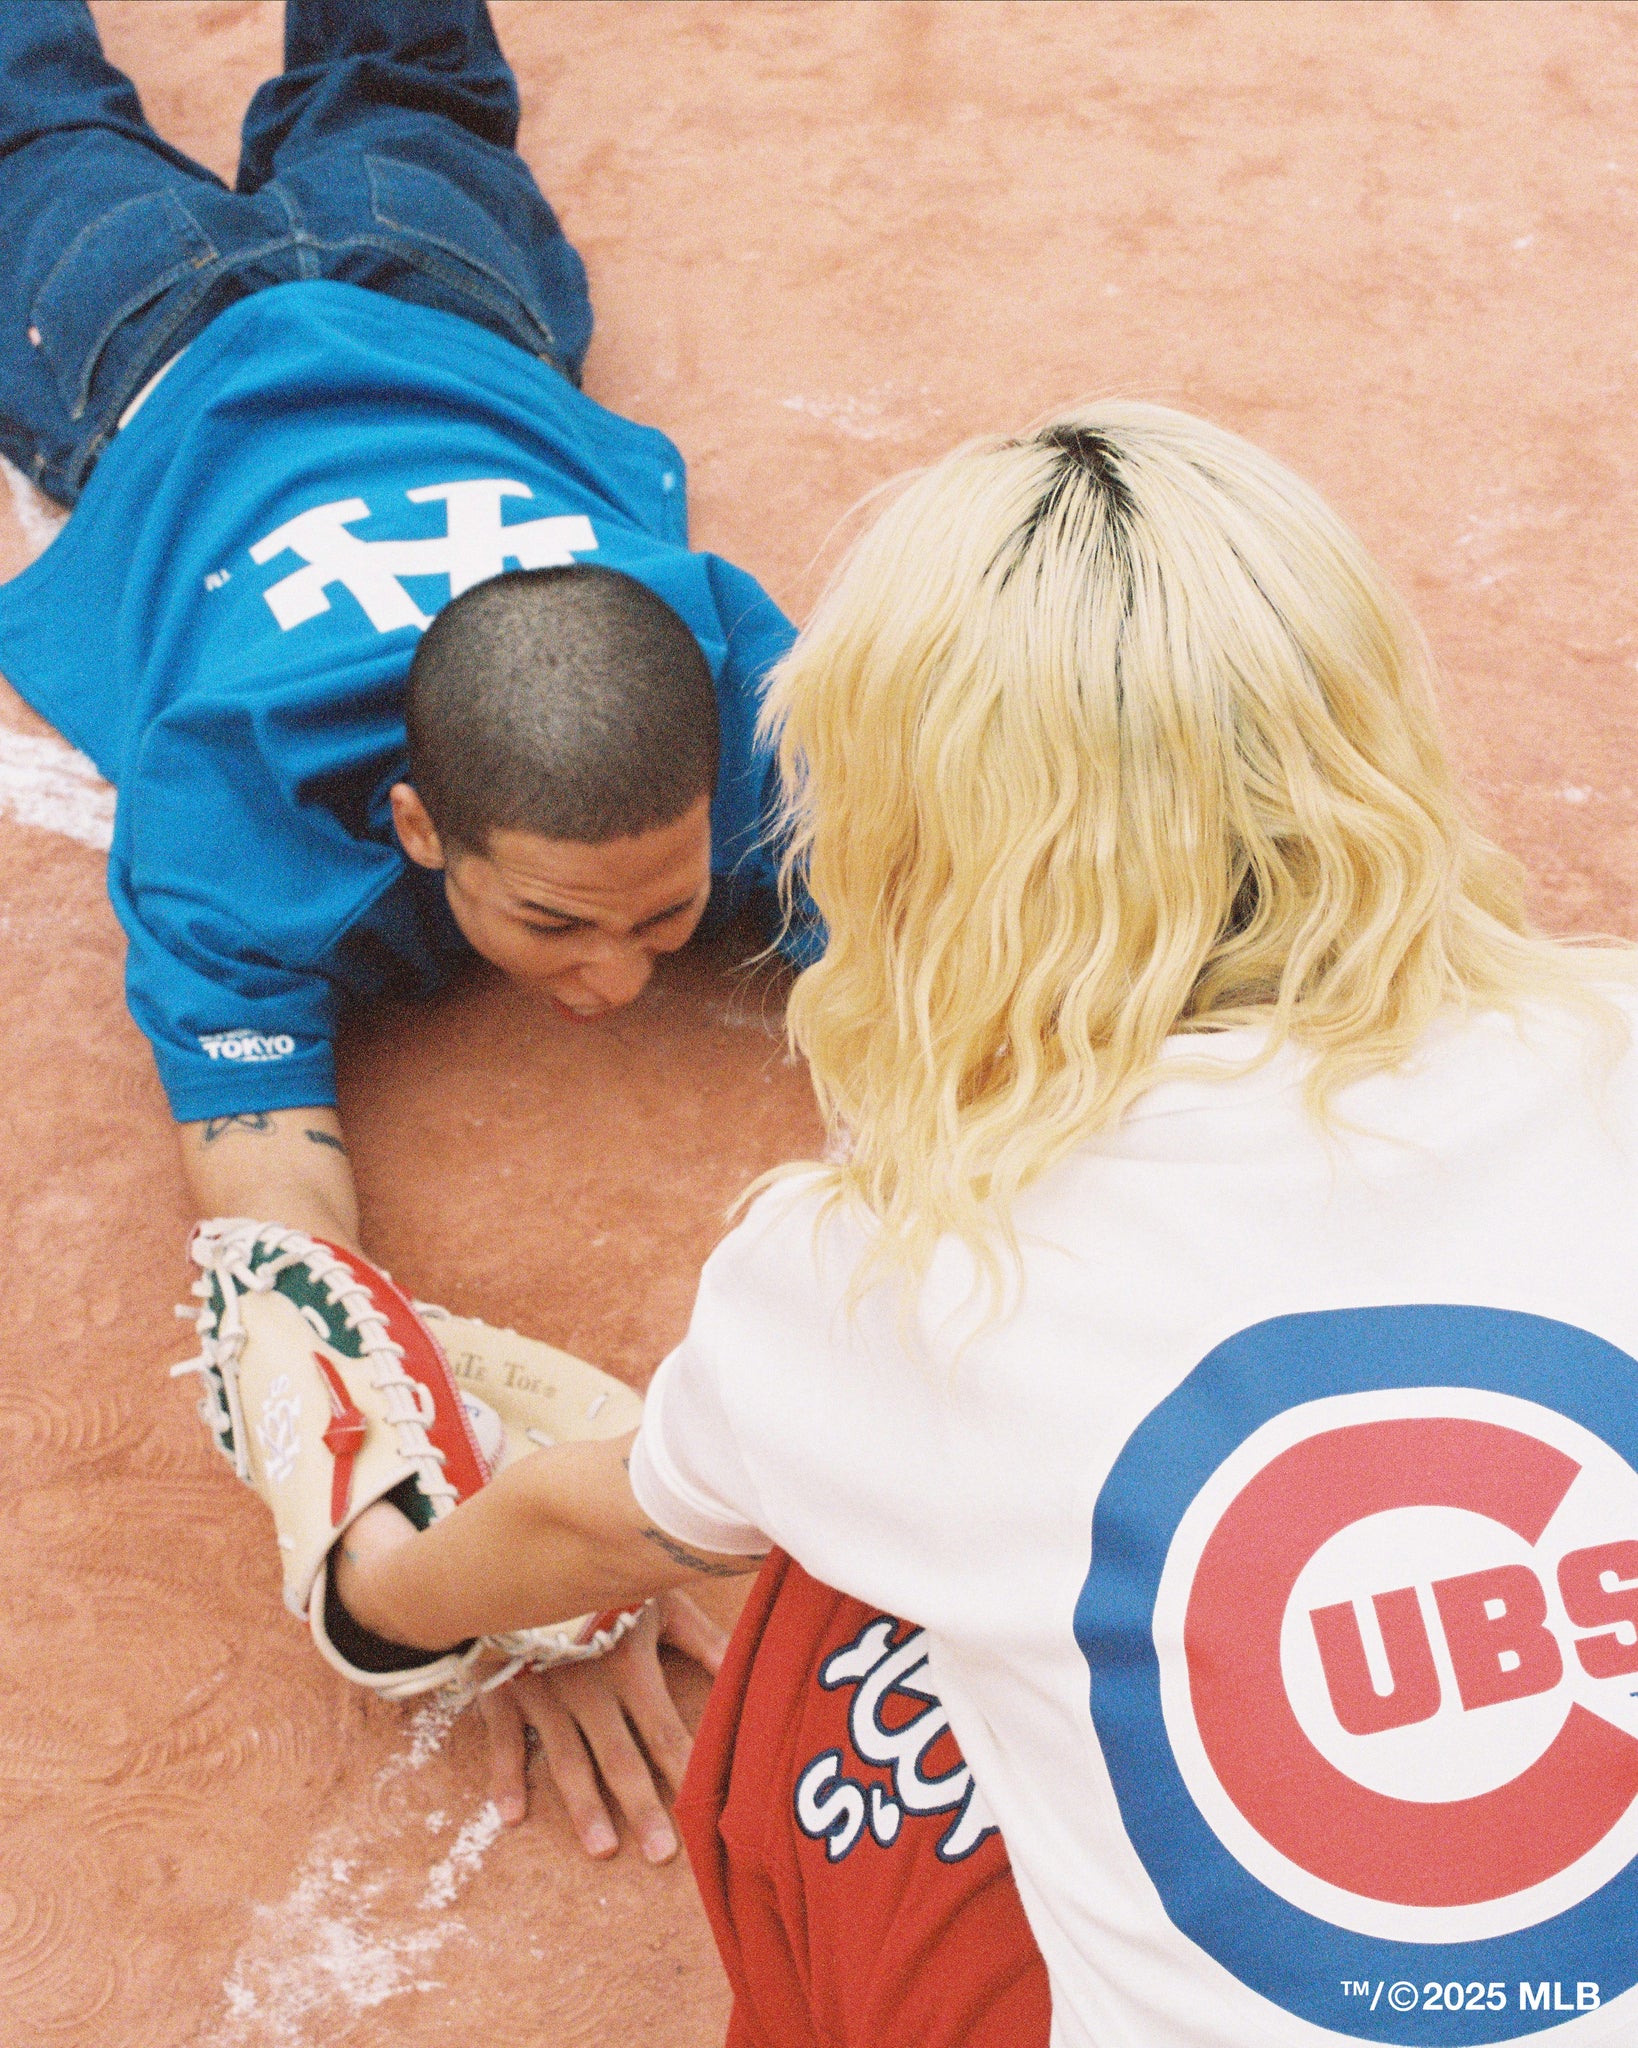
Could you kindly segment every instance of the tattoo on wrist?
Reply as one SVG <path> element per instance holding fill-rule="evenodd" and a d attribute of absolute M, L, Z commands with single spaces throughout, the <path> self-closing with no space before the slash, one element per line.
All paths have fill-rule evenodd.
<path fill-rule="evenodd" d="M 264 1112 L 241 1112 L 206 1120 L 202 1142 L 208 1146 L 222 1137 L 240 1131 L 258 1135 L 269 1135 L 274 1129 L 272 1114 Z"/>
<path fill-rule="evenodd" d="M 762 1563 L 760 1558 L 748 1557 L 742 1563 L 705 1558 L 654 1527 L 645 1527 L 641 1532 L 644 1538 L 653 1543 L 671 1560 L 689 1570 L 706 1576 L 723 1578 L 744 1575 Z"/>
<path fill-rule="evenodd" d="M 334 1149 L 347 1157 L 347 1147 L 340 1138 L 328 1132 L 313 1128 L 306 1128 L 305 1135 L 310 1142 Z"/>

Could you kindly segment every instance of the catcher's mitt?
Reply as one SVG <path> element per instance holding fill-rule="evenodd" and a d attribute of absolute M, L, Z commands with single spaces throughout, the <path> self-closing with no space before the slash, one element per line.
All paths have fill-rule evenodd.
<path fill-rule="evenodd" d="M 206 1392 L 198 1410 L 220 1452 L 272 1510 L 282 1555 L 285 1605 L 308 1621 L 321 1654 L 348 1677 L 388 1698 L 412 1697 L 461 1676 L 487 1645 L 482 1640 L 390 1670 L 365 1669 L 336 1646 L 326 1619 L 329 1554 L 353 1519 L 386 1495 L 422 1529 L 451 1511 L 512 1458 L 554 1440 L 621 1434 L 637 1425 L 642 1403 L 624 1384 L 553 1348 L 412 1302 L 380 1271 L 358 1255 L 277 1225 L 223 1218 L 199 1226 L 191 1241 L 197 1309 L 181 1308 L 200 1332 L 201 1355 L 172 1369 L 201 1376 Z M 635 1613 L 617 1613 L 496 1638 L 493 1645 L 515 1661 L 542 1665 L 603 1653 L 634 1623 Z"/>

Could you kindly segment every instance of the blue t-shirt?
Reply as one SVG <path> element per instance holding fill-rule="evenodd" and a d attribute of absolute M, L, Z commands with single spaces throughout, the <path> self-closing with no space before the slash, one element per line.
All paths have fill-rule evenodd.
<path fill-rule="evenodd" d="M 179 1121 L 334 1102 L 333 1030 L 343 998 L 431 992 L 470 951 L 447 909 L 440 876 L 409 864 L 393 836 L 387 792 L 407 771 L 402 684 L 420 632 L 450 596 L 505 569 L 587 561 L 631 573 L 668 602 L 697 636 L 717 686 L 723 751 L 712 811 L 714 905 L 772 892 L 776 864 L 764 837 L 772 766 L 753 738 L 763 680 L 794 637 L 787 621 L 750 575 L 688 547 L 683 462 L 665 435 L 610 414 L 542 363 L 470 322 L 342 284 L 306 281 L 259 292 L 220 315 L 172 367 L 101 460 L 70 522 L 40 560 L 0 592 L 0 666 L 22 695 L 90 757 L 119 790 L 108 886 L 128 939 L 127 994 Z"/>

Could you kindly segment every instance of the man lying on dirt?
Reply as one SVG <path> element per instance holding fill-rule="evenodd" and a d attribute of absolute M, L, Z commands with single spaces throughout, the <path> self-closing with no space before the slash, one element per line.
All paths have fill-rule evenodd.
<path fill-rule="evenodd" d="M 128 939 L 129 1007 L 154 1048 L 198 1214 L 258 1216 L 356 1248 L 359 1209 L 336 1106 L 332 1039 L 343 1004 L 434 990 L 476 953 L 570 1016 L 592 1018 L 635 998 L 661 955 L 773 883 L 762 820 L 766 767 L 752 734 L 763 676 L 790 642 L 789 625 L 749 575 L 688 547 L 682 460 L 664 435 L 611 415 L 576 388 L 592 325 L 584 268 L 515 148 L 519 97 L 481 0 L 289 0 L 284 71 L 253 98 L 233 192 L 150 129 L 130 81 L 107 64 L 81 0 L 0 9 L 0 233 L 10 257 L 0 288 L 0 448 L 74 516 L 39 561 L 0 593 L 0 669 L 118 788 L 109 892 Z M 627 1720 L 673 1776 L 687 1741 L 658 1669 L 652 1620 L 609 1660 L 558 1675 L 566 1728 L 548 1756 L 588 1850 L 615 1846 L 586 1744 L 654 1857 L 675 1845 Z M 718 1637 L 703 1616 L 677 1611 L 672 1628 L 708 1663 Z"/>

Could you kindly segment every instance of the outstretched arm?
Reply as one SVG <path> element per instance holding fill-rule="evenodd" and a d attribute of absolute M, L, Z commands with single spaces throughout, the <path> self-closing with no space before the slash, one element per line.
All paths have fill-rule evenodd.
<path fill-rule="evenodd" d="M 727 1643 L 721 1629 L 682 1596 L 674 1596 L 609 1656 L 589 1664 L 561 1666 L 485 1696 L 482 1706 L 492 1737 L 491 1792 L 508 1823 L 521 1822 L 527 1810 L 524 1721 L 537 1732 L 545 1761 L 588 1855 L 607 1856 L 618 1846 L 614 1823 L 599 1781 L 636 1832 L 650 1861 L 665 1861 L 678 1846 L 657 1789 L 656 1771 L 677 1788 L 692 1745 L 658 1658 L 659 1642 L 668 1641 L 714 1674 Z M 263 1217 L 358 1250 L 358 1212 L 353 1180 L 336 1113 L 328 1107 L 239 1114 L 180 1126 L 184 1168 L 199 1214 Z M 401 1542 L 414 1531 L 394 1507 L 380 1502 L 353 1525 L 346 1548 L 359 1558 Z M 623 1602 L 596 1601 L 591 1612 Z M 345 1556 L 337 1561 L 341 1574 L 351 1569 Z"/>
<path fill-rule="evenodd" d="M 648 1861 L 665 1862 L 677 1849 L 675 1833 L 656 1791 L 655 1770 L 679 1789 L 692 1742 L 664 1685 L 654 1651 L 662 1636 L 715 1672 L 727 1643 L 719 1628 L 676 1588 L 690 1581 L 737 1577 L 757 1568 L 759 1557 L 697 1552 L 650 1525 L 630 1490 L 628 1438 L 563 1444 L 522 1460 L 421 1536 L 390 1503 L 379 1502 L 351 1525 L 337 1560 L 335 1588 L 355 1619 L 387 1638 L 421 1648 L 663 1595 L 636 1632 L 605 1659 L 525 1675 L 481 1701 L 491 1741 L 490 1792 L 507 1824 L 521 1822 L 527 1810 L 525 1732 L 532 1728 L 585 1851 L 596 1858 L 612 1854 L 618 1841 L 598 1784 L 599 1777 L 632 1824 Z"/>
<path fill-rule="evenodd" d="M 184 1171 L 199 1217 L 242 1216 L 273 1221 L 358 1250 L 358 1205 L 351 1167 L 335 1109 L 327 1107 L 243 1112 L 178 1126 Z"/>
<path fill-rule="evenodd" d="M 695 1580 L 747 1574 L 761 1564 L 760 1556 L 699 1552 L 651 1525 L 632 1492 L 627 1464 L 633 1437 L 564 1443 L 522 1459 L 419 1536 L 397 1510 L 379 1503 L 350 1526 L 338 1561 L 335 1590 L 354 1619 L 381 1637 L 419 1649 L 440 1649 L 471 1636 L 495 1634 L 633 1604 Z"/>

